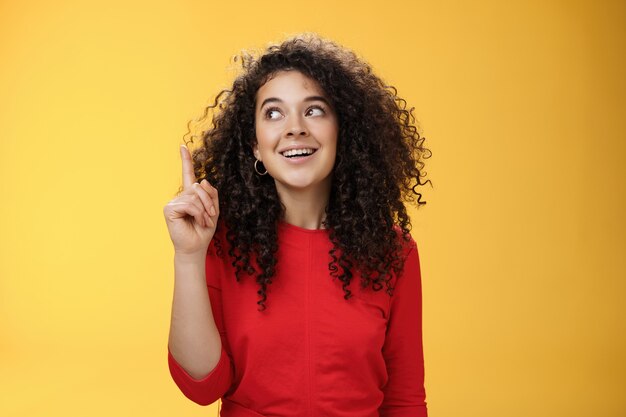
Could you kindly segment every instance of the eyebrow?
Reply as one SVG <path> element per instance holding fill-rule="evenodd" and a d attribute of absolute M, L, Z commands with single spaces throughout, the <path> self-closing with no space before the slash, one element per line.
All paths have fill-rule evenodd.
<path fill-rule="evenodd" d="M 331 108 L 330 104 L 327 99 L 321 96 L 308 96 L 310 97 L 306 97 L 303 101 L 307 102 L 316 101 L 321 101 L 323 102 Z M 264 100 L 260 108 L 262 108 L 267 104 L 272 102 L 276 102 L 280 103 L 284 102 L 282 100 L 276 97 L 271 97 Z"/>

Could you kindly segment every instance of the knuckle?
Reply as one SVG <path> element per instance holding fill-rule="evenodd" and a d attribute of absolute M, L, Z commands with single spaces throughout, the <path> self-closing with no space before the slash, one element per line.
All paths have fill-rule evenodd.
<path fill-rule="evenodd" d="M 201 187 L 198 187 L 196 190 L 196 194 L 201 197 L 205 195 L 206 195 L 206 191 Z"/>

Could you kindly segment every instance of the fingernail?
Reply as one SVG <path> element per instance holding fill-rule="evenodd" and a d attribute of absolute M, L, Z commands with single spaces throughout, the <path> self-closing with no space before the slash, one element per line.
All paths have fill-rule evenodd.
<path fill-rule="evenodd" d="M 210 212 L 211 216 L 215 216 L 216 215 L 216 211 L 214 207 L 215 206 L 211 206 L 209 210 L 209 214 Z"/>

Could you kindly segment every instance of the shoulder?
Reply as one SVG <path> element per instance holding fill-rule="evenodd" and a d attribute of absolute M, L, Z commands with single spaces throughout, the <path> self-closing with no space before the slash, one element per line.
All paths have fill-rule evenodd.
<path fill-rule="evenodd" d="M 400 284 L 405 281 L 421 281 L 420 263 L 417 245 L 416 241 L 410 233 L 404 234 L 399 226 L 394 226 L 397 238 L 401 246 L 401 253 L 398 260 L 398 269 L 395 271 L 393 283 L 394 287 L 399 284 L 401 287 L 405 285 L 416 285 L 415 282 L 412 284 Z"/>
<path fill-rule="evenodd" d="M 393 225 L 393 229 L 396 235 L 396 238 L 400 244 L 403 256 L 405 258 L 413 251 L 417 251 L 417 246 L 416 242 L 410 232 L 405 235 L 401 228 L 397 225 Z"/>

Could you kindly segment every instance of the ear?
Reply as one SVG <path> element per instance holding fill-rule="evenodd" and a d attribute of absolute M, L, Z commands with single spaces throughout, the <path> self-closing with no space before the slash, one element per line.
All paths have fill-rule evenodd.
<path fill-rule="evenodd" d="M 261 160 L 260 153 L 258 149 L 258 143 L 255 143 L 253 146 L 253 153 L 256 159 Z"/>

